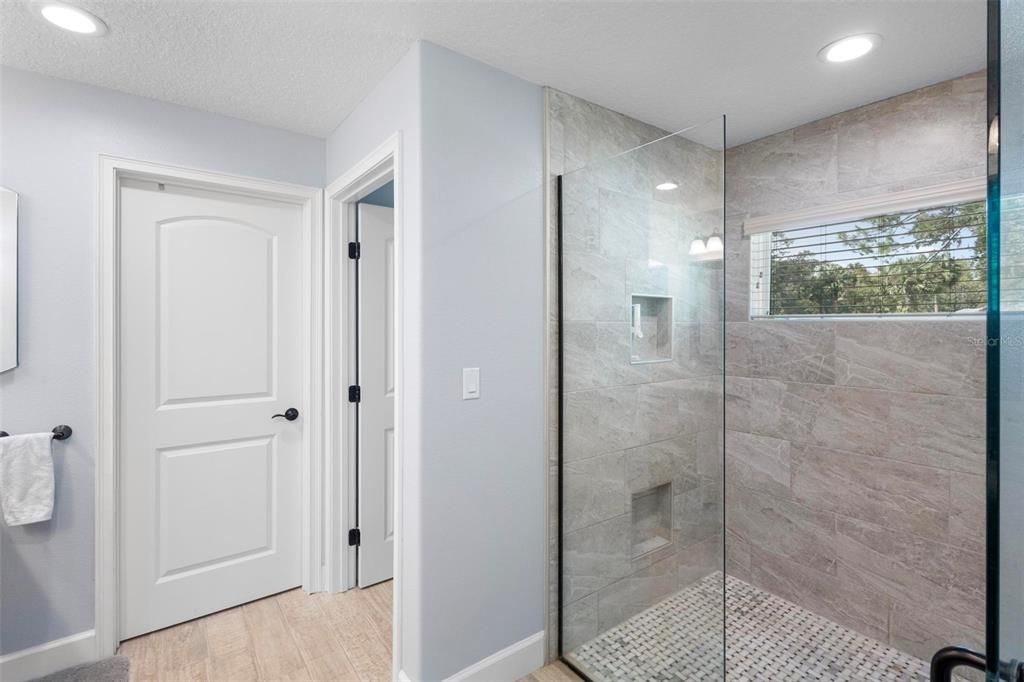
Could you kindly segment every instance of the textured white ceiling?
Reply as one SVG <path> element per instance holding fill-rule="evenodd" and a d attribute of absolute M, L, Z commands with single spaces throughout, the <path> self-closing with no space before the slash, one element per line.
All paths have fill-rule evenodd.
<path fill-rule="evenodd" d="M 724 112 L 729 116 L 730 146 L 885 97 L 985 67 L 985 3 L 981 0 L 933 2 L 891 1 L 742 2 L 722 0 L 698 2 L 220 2 L 170 0 L 151 2 L 81 0 L 80 5 L 94 11 L 111 26 L 108 35 L 93 39 L 69 34 L 44 23 L 23 0 L 0 2 L 0 61 L 5 64 L 323 137 L 329 134 L 419 38 L 430 40 L 537 83 L 549 85 L 670 130 L 679 130 Z M 857 31 L 883 34 L 882 48 L 862 60 L 838 65 L 821 63 L 815 54 L 826 43 Z"/>

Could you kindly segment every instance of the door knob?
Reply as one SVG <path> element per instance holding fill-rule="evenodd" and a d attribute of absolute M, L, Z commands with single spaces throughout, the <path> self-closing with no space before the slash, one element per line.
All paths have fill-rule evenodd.
<path fill-rule="evenodd" d="M 289 421 L 293 421 L 297 419 L 299 415 L 299 411 L 295 408 L 287 408 L 283 414 L 276 414 L 272 416 L 272 420 L 274 418 L 282 417 Z"/>

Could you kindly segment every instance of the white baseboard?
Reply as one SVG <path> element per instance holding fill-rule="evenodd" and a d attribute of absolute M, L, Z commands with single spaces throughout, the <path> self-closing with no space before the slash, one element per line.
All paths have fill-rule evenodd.
<path fill-rule="evenodd" d="M 83 663 L 95 660 L 97 654 L 94 630 L 89 630 L 39 645 L 11 653 L 0 657 L 0 679 L 4 682 L 23 682 Z"/>
<path fill-rule="evenodd" d="M 514 682 L 544 666 L 545 660 L 545 633 L 540 631 L 462 670 L 449 678 L 446 682 Z"/>
<path fill-rule="evenodd" d="M 404 671 L 400 670 L 398 673 L 397 678 L 398 682 L 412 682 L 411 679 Z"/>

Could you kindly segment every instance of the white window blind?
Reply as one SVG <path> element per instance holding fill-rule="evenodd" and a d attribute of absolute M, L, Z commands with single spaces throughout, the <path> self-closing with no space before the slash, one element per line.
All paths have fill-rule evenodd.
<path fill-rule="evenodd" d="M 859 218 L 780 229 L 759 232 L 751 236 L 751 317 L 790 316 L 918 314 L 942 314 L 983 311 L 986 304 L 985 206 L 982 195 L 961 194 L 953 201 L 917 208 L 881 213 L 868 213 Z"/>

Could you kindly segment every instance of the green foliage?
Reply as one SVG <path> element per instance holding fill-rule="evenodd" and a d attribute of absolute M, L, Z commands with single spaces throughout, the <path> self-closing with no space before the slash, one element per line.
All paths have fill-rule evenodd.
<path fill-rule="evenodd" d="M 771 280 L 771 315 L 827 314 L 937 313 L 984 307 L 986 292 L 986 243 L 984 206 L 980 201 L 903 214 L 882 216 L 858 222 L 849 229 L 829 233 L 823 250 L 833 253 L 818 254 L 800 245 L 800 230 L 773 234 Z"/>

